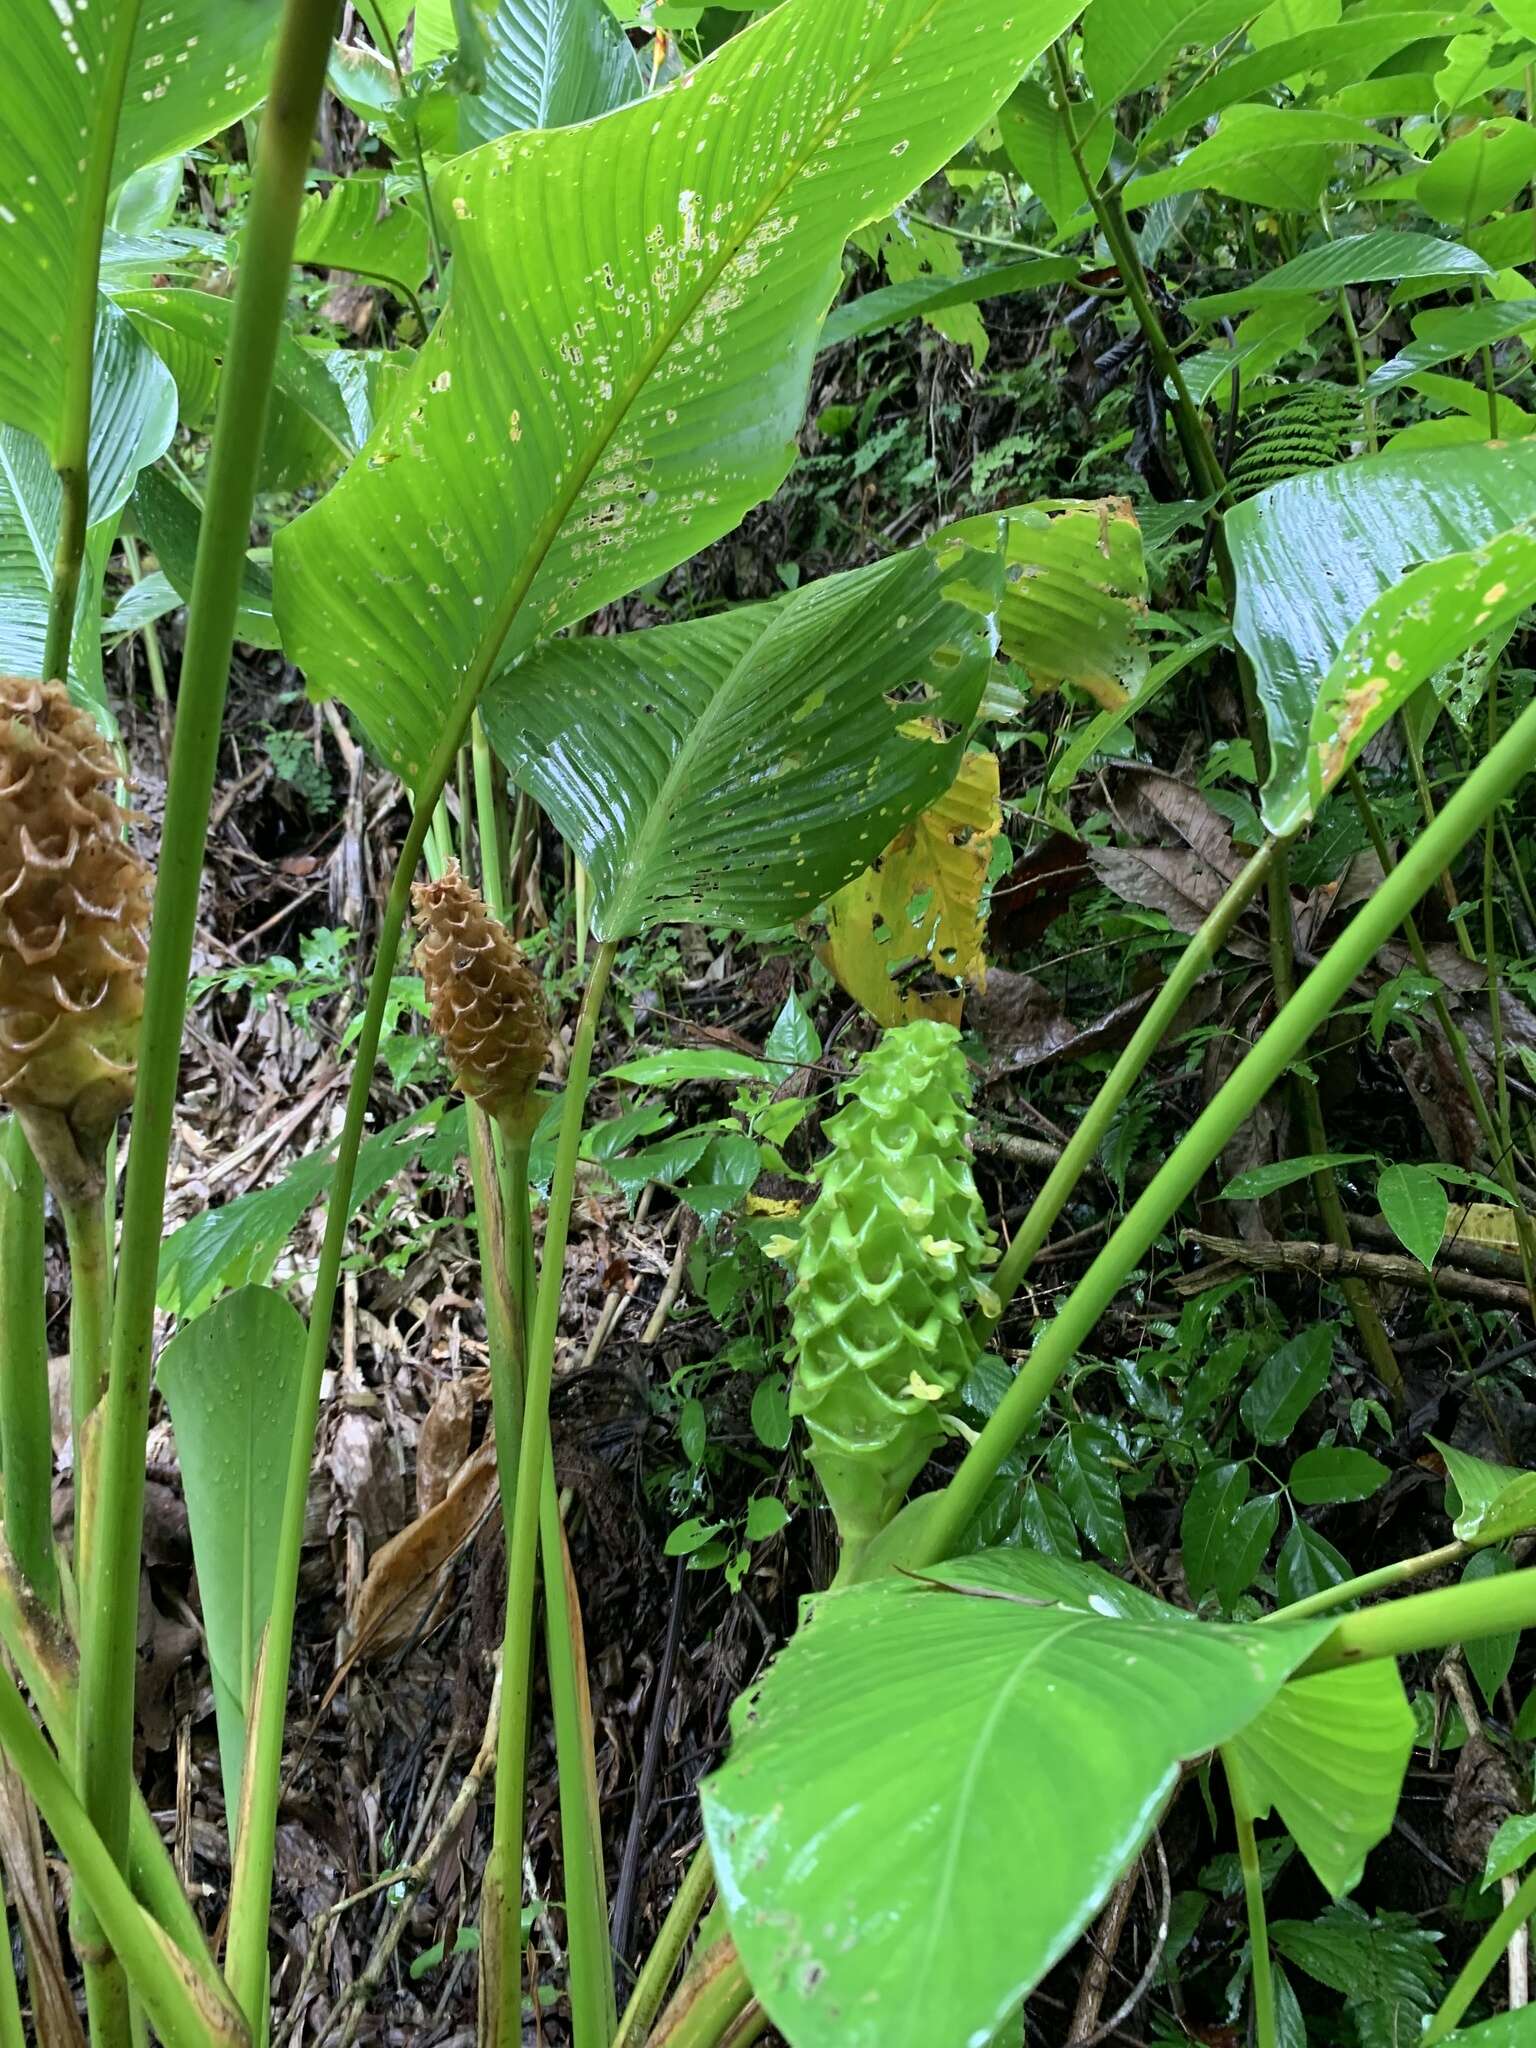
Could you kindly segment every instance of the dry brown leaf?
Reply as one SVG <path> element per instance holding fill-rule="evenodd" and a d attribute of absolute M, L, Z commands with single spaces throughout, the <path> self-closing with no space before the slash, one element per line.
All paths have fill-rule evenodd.
<path fill-rule="evenodd" d="M 385 1543 L 372 1558 L 360 1590 L 346 1649 L 346 1662 L 389 1653 L 409 1640 L 437 1598 L 448 1568 L 496 1502 L 497 1484 L 494 1438 L 489 1437 L 463 1465 L 440 1502 Z"/>
<path fill-rule="evenodd" d="M 421 1427 L 417 1450 L 416 1483 L 418 1515 L 426 1514 L 446 1497 L 453 1480 L 469 1455 L 475 1396 L 467 1381 L 450 1379 L 441 1386 Z"/>
<path fill-rule="evenodd" d="M 1088 858 L 1099 879 L 1125 902 L 1165 913 L 1174 929 L 1188 934 L 1197 931 L 1225 893 L 1226 882 L 1224 876 L 1189 847 L 1093 848 Z"/>

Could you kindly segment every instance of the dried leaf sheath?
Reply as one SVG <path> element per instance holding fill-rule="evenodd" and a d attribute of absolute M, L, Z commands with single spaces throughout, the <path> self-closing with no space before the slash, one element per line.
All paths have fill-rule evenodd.
<path fill-rule="evenodd" d="M 151 871 L 123 837 L 124 814 L 114 794 L 118 766 L 90 715 L 72 703 L 62 683 L 0 676 L 0 1098 L 29 1120 L 63 1121 L 80 1153 L 89 1160 L 132 1098 L 148 944 Z"/>
<path fill-rule="evenodd" d="M 507 1126 L 527 1125 L 536 1083 L 548 1053 L 550 1030 L 542 986 L 508 932 L 453 862 L 439 880 L 417 885 L 413 892 L 416 925 L 423 934 L 414 954 L 425 983 L 433 1025 L 459 1087 L 488 1113 Z"/>

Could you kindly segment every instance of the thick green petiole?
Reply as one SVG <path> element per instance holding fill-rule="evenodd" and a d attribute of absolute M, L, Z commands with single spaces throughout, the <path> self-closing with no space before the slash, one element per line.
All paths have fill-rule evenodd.
<path fill-rule="evenodd" d="M 1371 1660 L 1412 1654 L 1536 1625 L 1536 1567 L 1403 1597 L 1341 1619 L 1331 1635 L 1294 1674 L 1298 1678 Z"/>
<path fill-rule="evenodd" d="M 954 1551 L 1003 1461 L 1031 1426 L 1045 1400 L 1134 1269 L 1232 1136 L 1328 1017 L 1358 974 L 1459 849 L 1528 771 L 1536 743 L 1536 707 L 1529 707 L 1482 761 L 1354 919 L 1206 1108 L 1123 1220 L 1034 1349 L 948 1486 L 931 1507 L 925 1499 L 904 1562 L 936 1562 Z"/>
<path fill-rule="evenodd" d="M 539 1533 L 539 1503 L 548 1456 L 548 1412 L 569 1221 L 597 1021 L 616 951 L 614 941 L 598 947 L 577 1022 L 566 1079 L 564 1106 L 551 1184 L 541 1276 L 529 1345 L 513 1524 L 508 1563 L 507 1618 L 503 1650 L 503 1703 L 498 1750 L 496 1805 L 492 1851 L 487 1867 L 486 1896 L 502 1927 L 491 1962 L 488 2034 L 495 2048 L 510 2048 L 521 2039 L 521 1977 L 504 1936 L 518 1924 L 525 1782 L 524 1744 L 531 1690 L 532 1613 Z"/>
<path fill-rule="evenodd" d="M 1255 2048 L 1277 2048 L 1278 2040 L 1273 1972 L 1261 1870 L 1252 1808 L 1236 1757 L 1224 1751 L 1222 1755 L 1234 1821 L 1249 1930 Z"/>
<path fill-rule="evenodd" d="M 1536 1914 L 1536 1868 L 1530 1870 L 1495 1920 L 1489 1925 L 1441 2005 L 1420 2038 L 1421 2048 L 1432 2048 L 1458 2025 L 1517 1932 Z"/>
<path fill-rule="evenodd" d="M 0 1122 L 0 1467 L 4 1476 L 4 1528 L 7 1542 L 32 1592 L 51 1612 L 59 1609 L 60 1587 L 52 1533 L 52 1485 L 53 1459 L 48 1374 L 44 1261 L 44 1182 L 18 1118 Z"/>

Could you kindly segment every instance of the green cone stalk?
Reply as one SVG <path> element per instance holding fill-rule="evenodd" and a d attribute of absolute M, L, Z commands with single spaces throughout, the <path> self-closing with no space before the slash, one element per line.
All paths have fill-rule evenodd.
<path fill-rule="evenodd" d="M 980 1271 L 995 1257 L 967 1151 L 969 1075 L 954 1026 L 922 1020 L 887 1032 L 843 1089 L 844 1108 L 825 1126 L 833 1148 L 818 1170 L 820 1191 L 794 1253 L 797 1276 L 790 1298 L 797 1368 L 790 1408 L 806 1422 L 811 1456 L 846 1546 L 864 1544 L 886 1523 L 943 1434 L 943 1417 L 978 1353 L 966 1316 L 985 1288 Z"/>

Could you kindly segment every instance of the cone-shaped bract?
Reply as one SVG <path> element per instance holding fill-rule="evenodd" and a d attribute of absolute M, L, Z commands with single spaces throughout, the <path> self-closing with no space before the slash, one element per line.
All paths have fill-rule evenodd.
<path fill-rule="evenodd" d="M 124 815 L 114 794 L 119 768 L 90 714 L 72 703 L 62 683 L 0 676 L 0 1099 L 19 1111 L 61 1116 L 87 1150 L 100 1140 L 131 1101 L 143 1002 L 150 904 L 150 870 L 123 837 Z"/>
<path fill-rule="evenodd" d="M 506 929 L 453 862 L 440 879 L 414 887 L 415 920 L 422 935 L 414 956 L 424 979 L 433 1025 L 459 1087 L 491 1116 L 516 1121 L 526 1120 L 536 1083 L 548 1053 L 550 1029 L 542 987 Z"/>
<path fill-rule="evenodd" d="M 980 1270 L 992 1253 L 967 1151 L 969 1078 L 954 1026 L 923 1020 L 887 1032 L 843 1090 L 847 1106 L 825 1126 L 833 1149 L 818 1171 L 822 1191 L 809 1213 L 796 1255 L 797 1277 L 790 1298 L 797 1366 L 791 1406 L 807 1423 L 811 1456 L 846 1543 L 863 1543 L 884 1525 L 942 1435 L 940 1417 L 977 1355 L 966 1321 Z"/>

